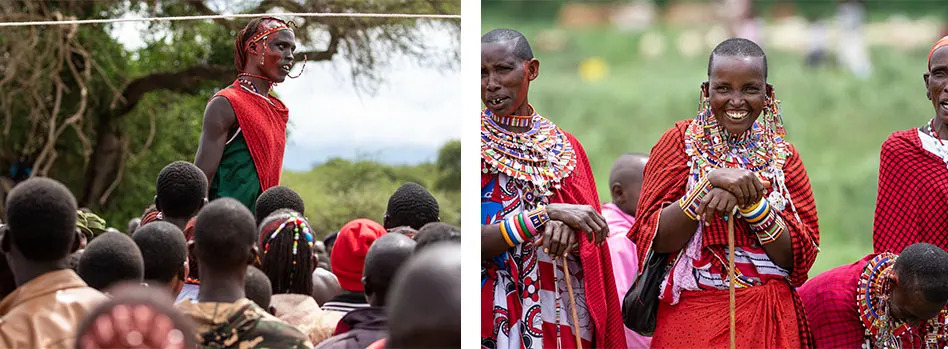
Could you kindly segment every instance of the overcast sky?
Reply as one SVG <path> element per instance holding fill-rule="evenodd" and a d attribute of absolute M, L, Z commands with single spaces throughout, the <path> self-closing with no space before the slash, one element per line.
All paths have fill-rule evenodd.
<path fill-rule="evenodd" d="M 335 157 L 351 159 L 368 159 L 393 164 L 412 164 L 434 160 L 441 145 L 450 140 L 460 138 L 460 74 L 457 63 L 453 69 L 420 66 L 408 57 L 396 57 L 379 70 L 382 80 L 375 94 L 357 93 L 350 76 L 348 63 L 339 54 L 330 61 L 307 63 L 303 75 L 297 79 L 288 79 L 274 89 L 290 111 L 290 134 L 284 159 L 284 168 L 290 170 L 308 170 L 314 165 Z M 140 32 L 147 26 L 142 22 L 114 24 L 113 36 L 130 49 L 141 47 Z M 443 30 L 421 29 L 421 34 L 429 44 L 441 48 L 459 49 L 451 33 Z M 300 69 L 299 63 L 293 70 L 294 76 Z"/>

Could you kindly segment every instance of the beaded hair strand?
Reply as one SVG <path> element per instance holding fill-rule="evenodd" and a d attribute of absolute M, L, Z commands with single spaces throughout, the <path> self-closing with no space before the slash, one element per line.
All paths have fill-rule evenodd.
<path fill-rule="evenodd" d="M 302 218 L 293 213 L 282 215 L 272 220 L 263 227 L 264 234 L 263 247 L 263 256 L 261 260 L 261 270 L 270 278 L 274 294 L 282 293 L 311 294 L 312 286 L 313 255 L 312 251 L 314 238 L 309 224 Z"/>

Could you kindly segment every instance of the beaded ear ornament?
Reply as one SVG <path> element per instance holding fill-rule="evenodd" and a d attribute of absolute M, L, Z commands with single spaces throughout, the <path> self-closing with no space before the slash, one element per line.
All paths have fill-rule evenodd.
<path fill-rule="evenodd" d="M 857 303 L 860 319 L 865 329 L 865 340 L 863 348 L 900 348 L 904 346 L 901 340 L 906 333 L 911 333 L 916 330 L 908 324 L 892 316 L 889 304 L 892 287 L 890 277 L 894 271 L 894 266 L 898 256 L 891 253 L 882 253 L 869 261 L 860 275 L 857 288 Z M 925 348 L 935 348 L 939 342 L 947 339 L 945 320 L 948 312 L 943 309 L 938 315 L 921 325 L 925 332 L 923 339 Z M 907 338 L 913 342 L 916 336 L 910 334 Z M 915 343 L 910 343 L 906 346 L 913 348 L 918 347 Z"/>

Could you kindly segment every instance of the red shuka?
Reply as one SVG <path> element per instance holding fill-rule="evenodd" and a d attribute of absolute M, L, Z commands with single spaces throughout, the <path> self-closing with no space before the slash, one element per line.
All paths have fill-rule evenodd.
<path fill-rule="evenodd" d="M 948 214 L 948 167 L 943 159 L 923 148 L 916 128 L 894 132 L 883 144 L 881 151 L 878 190 L 873 229 L 873 245 L 875 253 L 890 252 L 897 254 L 901 253 L 902 249 L 914 243 L 927 242 L 948 251 Z"/>
<path fill-rule="evenodd" d="M 736 338 L 737 348 L 796 348 L 803 347 L 804 336 L 799 335 L 798 329 L 807 327 L 799 322 L 806 320 L 796 315 L 802 307 L 789 286 L 781 281 L 772 280 L 763 285 L 735 290 L 736 314 Z M 653 337 L 651 348 L 728 348 L 730 327 L 729 316 L 729 290 L 714 290 L 712 291 L 683 291 L 677 306 L 660 301 L 656 327 L 657 331 L 675 334 Z M 767 307 L 745 306 L 748 304 L 767 304 Z M 701 336 L 695 333 L 707 334 Z"/>
<path fill-rule="evenodd" d="M 616 348 L 625 347 L 625 337 L 621 314 L 621 306 L 616 290 L 609 250 L 606 242 L 601 245 L 589 242 L 584 232 L 577 232 L 579 236 L 579 256 L 581 261 L 587 307 L 594 324 L 595 334 L 595 346 L 603 348 Z M 554 194 L 549 203 L 559 203 L 589 205 L 600 211 L 602 206 L 599 201 L 594 178 L 585 152 L 579 141 L 572 135 L 565 131 L 561 130 L 572 145 L 576 154 L 576 167 L 570 175 L 562 181 L 561 189 L 552 189 Z M 488 291 L 482 291 L 481 312 L 482 337 L 490 337 L 490 330 L 494 327 L 492 313 L 493 287 L 487 287 Z M 482 187 L 498 175 L 481 173 Z M 562 338 L 564 348 L 575 346 L 573 337 Z M 544 346 L 555 342 L 554 338 L 544 337 Z"/>
<path fill-rule="evenodd" d="M 595 325 L 596 346 L 606 348 L 625 346 L 624 327 L 621 315 L 621 305 L 618 300 L 611 262 L 611 257 L 608 246 L 605 242 L 601 245 L 589 242 L 584 233 L 578 231 L 579 237 L 580 257 L 583 267 L 587 306 Z M 597 212 L 601 212 L 601 205 L 599 200 L 594 177 L 586 154 L 580 142 L 570 133 L 563 131 L 576 153 L 577 165 L 572 174 L 563 181 L 562 188 L 554 192 L 551 203 L 564 203 L 589 205 L 595 208 Z"/>
<path fill-rule="evenodd" d="M 274 96 L 268 96 L 273 105 L 269 103 L 261 96 L 245 90 L 236 80 L 230 88 L 226 88 L 218 92 L 214 97 L 221 96 L 229 101 L 235 113 L 240 129 L 243 134 L 255 165 L 262 191 L 266 190 L 279 184 L 286 141 L 286 126 L 288 119 L 288 110 L 282 102 Z"/>
<path fill-rule="evenodd" d="M 689 169 L 689 157 L 685 151 L 684 132 L 693 120 L 683 120 L 675 123 L 673 127 L 666 131 L 652 149 L 646 166 L 636 220 L 628 235 L 638 247 L 639 265 L 643 264 L 657 230 L 662 209 L 668 205 L 673 204 L 685 194 Z M 788 143 L 787 148 L 790 154 L 783 167 L 787 187 L 791 195 L 792 202 L 802 222 L 797 221 L 789 204 L 784 211 L 777 211 L 786 224 L 787 232 L 792 240 L 793 264 L 789 280 L 790 285 L 801 286 L 807 279 L 807 275 L 817 256 L 819 239 L 818 221 L 816 208 L 807 174 L 799 155 L 794 147 Z M 722 248 L 727 246 L 727 223 L 720 217 L 715 217 L 703 227 L 702 248 Z M 757 240 L 747 223 L 735 224 L 735 247 L 749 246 Z M 809 346 L 805 315 L 801 306 L 797 311 L 797 323 L 803 337 L 803 346 Z M 792 291 L 792 301 L 798 305 L 799 301 L 796 292 Z M 726 320 L 726 312 L 719 315 Z"/>

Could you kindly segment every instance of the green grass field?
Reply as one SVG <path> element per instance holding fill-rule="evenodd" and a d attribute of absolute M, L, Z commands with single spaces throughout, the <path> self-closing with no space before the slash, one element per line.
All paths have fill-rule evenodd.
<path fill-rule="evenodd" d="M 796 145 L 808 170 L 820 217 L 821 252 L 811 272 L 811 276 L 836 266 L 853 262 L 871 251 L 871 231 L 875 202 L 880 145 L 892 131 L 921 125 L 931 117 L 933 107 L 926 98 L 922 77 L 927 51 L 905 52 L 880 49 L 872 51 L 873 75 L 867 80 L 857 80 L 845 71 L 835 68 L 811 69 L 805 66 L 801 55 L 777 51 L 768 51 L 769 77 L 782 104 L 789 141 Z M 566 48 L 556 52 L 545 51 L 536 44 L 537 34 L 552 27 L 549 21 L 516 19 L 485 11 L 482 23 L 482 33 L 501 27 L 518 29 L 534 42 L 534 55 L 541 61 L 540 77 L 531 85 L 530 101 L 538 111 L 575 135 L 583 143 L 596 177 L 600 201 L 608 201 L 608 173 L 614 159 L 624 152 L 648 152 L 661 134 L 677 120 L 692 118 L 696 112 L 699 84 L 706 79 L 708 49 L 696 57 L 683 57 L 674 51 L 676 37 L 673 29 L 655 29 L 664 36 L 666 54 L 658 59 L 648 59 L 638 54 L 640 34 L 629 34 L 606 30 L 566 30 Z M 601 57 L 609 68 L 605 77 L 595 82 L 584 81 L 579 74 L 579 64 L 589 57 Z"/>

